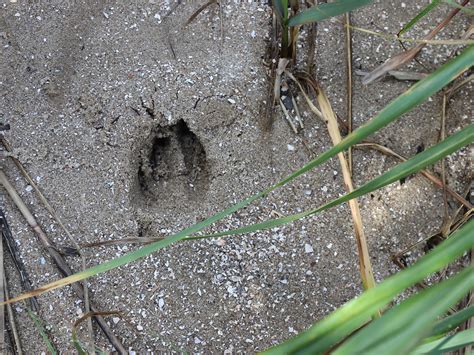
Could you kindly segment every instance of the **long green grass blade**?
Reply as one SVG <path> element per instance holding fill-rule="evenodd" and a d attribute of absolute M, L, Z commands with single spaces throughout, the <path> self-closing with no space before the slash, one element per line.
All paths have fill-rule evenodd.
<path fill-rule="evenodd" d="M 418 21 L 425 16 L 435 8 L 438 6 L 441 0 L 433 0 L 425 7 L 412 19 L 402 28 L 398 34 L 398 35 L 402 35 L 403 34 L 413 27 Z"/>
<path fill-rule="evenodd" d="M 438 316 L 454 305 L 474 287 L 474 266 L 465 269 L 454 276 L 413 296 L 391 309 L 385 314 L 358 332 L 332 353 L 338 355 L 345 355 L 357 353 L 372 354 L 404 354 L 417 346 L 426 334 L 428 334 Z"/>
<path fill-rule="evenodd" d="M 438 321 L 434 326 L 431 332 L 430 337 L 439 337 L 452 330 L 456 328 L 460 324 L 472 317 L 474 317 L 474 305 L 470 306 L 459 311 L 454 314 L 444 318 Z"/>
<path fill-rule="evenodd" d="M 371 120 L 350 134 L 339 143 L 284 179 L 272 186 L 216 214 L 201 222 L 187 228 L 176 234 L 115 259 L 103 263 L 70 276 L 53 282 L 38 289 L 10 299 L 9 303 L 28 298 L 65 285 L 70 284 L 129 263 L 144 257 L 175 242 L 182 240 L 188 236 L 193 234 L 255 201 L 317 166 L 325 162 L 350 146 L 359 142 L 395 120 L 403 114 L 427 99 L 427 98 L 441 89 L 474 63 L 474 46 L 470 46 L 458 56 L 442 66 L 433 73 L 417 83 L 393 101 Z"/>
<path fill-rule="evenodd" d="M 416 348 L 411 354 L 422 354 L 439 355 L 456 350 L 469 345 L 474 344 L 474 328 L 472 328 L 467 330 L 456 333 L 457 334 L 450 335 L 432 342 L 424 344 Z"/>
<path fill-rule="evenodd" d="M 42 339 L 47 348 L 49 354 L 53 355 L 57 355 L 58 353 L 54 345 L 50 339 L 44 327 L 43 323 L 34 312 L 29 309 L 27 309 L 27 313 L 31 320 L 34 322 L 35 326 L 39 332 Z"/>
<path fill-rule="evenodd" d="M 289 19 L 288 25 L 291 27 L 319 21 L 332 17 L 337 16 L 356 9 L 360 7 L 365 6 L 371 4 L 374 0 L 339 0 L 329 3 L 325 3 L 318 5 L 316 5 L 306 10 L 301 12 L 294 16 Z"/>
<path fill-rule="evenodd" d="M 276 12 L 279 16 L 280 20 L 285 25 L 288 19 L 288 0 L 274 0 L 274 7 L 276 11 Z"/>
<path fill-rule="evenodd" d="M 474 219 L 455 232 L 452 236 L 419 260 L 412 266 L 390 277 L 373 289 L 367 290 L 358 298 L 350 301 L 311 328 L 288 341 L 266 351 L 265 354 L 291 354 L 303 352 L 311 347 L 311 354 L 315 354 L 325 352 L 367 322 L 375 311 L 384 307 L 397 295 L 407 288 L 422 280 L 427 276 L 447 265 L 465 252 L 474 246 Z"/>
<path fill-rule="evenodd" d="M 299 213 L 246 226 L 239 228 L 210 235 L 200 236 L 192 236 L 185 239 L 189 240 L 234 235 L 253 232 L 264 229 L 274 228 L 321 212 L 330 208 L 371 192 L 397 181 L 418 171 L 465 146 L 474 143 L 474 123 L 441 142 L 406 161 L 399 164 L 387 172 L 356 189 L 351 193 L 342 196 L 320 207 Z"/>

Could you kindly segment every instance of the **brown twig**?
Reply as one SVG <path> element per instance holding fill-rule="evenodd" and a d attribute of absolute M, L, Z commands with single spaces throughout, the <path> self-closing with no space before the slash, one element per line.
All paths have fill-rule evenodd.
<path fill-rule="evenodd" d="M 361 218 L 359 206 L 357 199 L 353 199 L 348 202 L 350 207 L 358 250 L 361 277 L 364 288 L 369 289 L 375 287 L 375 283 L 366 239 Z M 339 129 L 336 116 L 333 111 L 329 101 L 321 88 L 315 86 L 318 103 L 326 122 L 328 131 L 334 145 L 337 145 L 342 139 Z M 350 193 L 354 190 L 351 175 L 347 161 L 343 153 L 342 152 L 337 155 L 341 166 L 345 187 L 348 193 Z"/>
<path fill-rule="evenodd" d="M 11 303 L 6 305 L 7 309 L 8 319 L 12 335 L 13 340 L 12 341 L 15 345 L 15 350 L 17 355 L 23 355 L 22 347 L 20 339 L 16 325 L 16 323 Z M 4 282 L 5 300 L 9 301 L 10 296 L 9 295 L 8 283 L 4 273 L 3 275 Z"/>
<path fill-rule="evenodd" d="M 209 1 L 197 9 L 189 18 L 185 24 L 184 27 L 188 26 L 199 14 L 212 4 L 217 2 L 217 0 L 209 0 Z"/>
<path fill-rule="evenodd" d="M 317 22 L 308 24 L 308 27 L 309 25 L 307 41 L 308 46 L 307 53 L 307 72 L 311 75 L 313 75 L 315 66 L 314 63 L 315 51 L 315 47 L 318 25 L 317 27 Z"/>
<path fill-rule="evenodd" d="M 322 118 L 327 125 L 328 132 L 334 145 L 337 145 L 342 139 L 339 128 L 337 118 L 324 92 L 313 78 L 305 75 L 305 80 L 314 91 L 319 104 L 320 110 L 316 108 L 299 82 L 288 70 L 285 74 L 297 83 L 310 108 L 317 117 Z M 360 273 L 363 285 L 365 289 L 369 289 L 375 287 L 375 283 L 365 235 L 363 229 L 359 206 L 356 198 L 348 202 L 351 211 L 355 235 L 357 243 L 360 268 Z M 339 153 L 338 157 L 343 175 L 344 183 L 346 189 L 349 193 L 354 190 L 352 180 L 347 161 L 343 153 Z"/>
<path fill-rule="evenodd" d="M 390 149 L 379 144 L 370 142 L 365 142 L 354 145 L 354 148 L 368 148 L 376 150 L 382 153 L 396 158 L 402 161 L 407 161 L 407 158 L 404 157 Z M 421 174 L 433 183 L 437 187 L 443 189 L 445 185 L 444 186 L 443 182 L 427 169 L 423 169 L 418 172 Z M 446 191 L 456 200 L 467 208 L 471 209 L 473 208 L 472 204 L 448 186 L 446 186 Z"/>
<path fill-rule="evenodd" d="M 73 245 L 81 259 L 82 266 L 82 270 L 86 270 L 86 259 L 81 251 L 79 246 L 72 234 L 59 217 L 39 188 L 17 157 L 11 156 L 13 161 L 23 176 L 35 191 L 39 199 L 53 218 L 55 219 L 61 228 L 62 228 L 69 240 Z M 87 285 L 83 282 L 84 292 L 84 305 L 85 313 L 89 313 L 90 309 L 89 294 Z M 92 348 L 94 347 L 94 336 L 92 322 L 89 318 L 88 325 L 88 330 Z M 4 147 L 8 152 L 12 153 L 12 148 L 9 142 L 3 137 L 0 137 L 0 141 Z"/>
<path fill-rule="evenodd" d="M 278 41 L 279 25 L 275 13 L 272 13 L 272 21 L 270 29 L 270 36 L 269 43 L 267 49 L 267 54 L 266 59 L 268 62 L 269 71 L 268 86 L 265 105 L 264 110 L 260 124 L 263 132 L 269 132 L 272 127 L 274 119 L 274 109 L 276 100 L 274 94 L 274 85 L 276 78 L 276 72 L 279 52 Z"/>
<path fill-rule="evenodd" d="M 3 240 L 4 240 L 12 259 L 13 264 L 19 275 L 22 288 L 25 291 L 29 291 L 33 289 L 32 284 L 29 278 L 28 273 L 24 264 L 20 256 L 20 251 L 19 253 L 18 247 L 13 237 L 5 215 L 2 209 L 0 209 L 0 229 L 2 232 Z M 36 297 L 32 297 L 30 301 L 30 305 L 33 310 L 37 312 L 39 311 L 39 305 Z"/>
<path fill-rule="evenodd" d="M 15 189 L 11 184 L 2 170 L 0 170 L 0 184 L 3 185 L 15 204 L 18 208 L 38 237 L 42 245 L 49 253 L 60 272 L 64 277 L 71 276 L 73 272 L 55 246 L 43 231 Z M 98 315 L 95 319 L 106 336 L 119 353 L 126 353 L 126 350 L 120 341 L 111 330 L 103 318 Z M 71 286 L 76 293 L 83 301 L 85 298 L 83 285 L 79 282 L 71 284 Z M 96 312 L 91 304 L 90 308 L 92 312 Z"/>

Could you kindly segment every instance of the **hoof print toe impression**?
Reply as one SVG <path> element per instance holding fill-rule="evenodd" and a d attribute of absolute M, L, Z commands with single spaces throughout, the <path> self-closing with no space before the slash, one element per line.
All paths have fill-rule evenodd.
<path fill-rule="evenodd" d="M 209 177 L 206 155 L 204 148 L 199 139 L 188 127 L 184 120 L 180 120 L 175 125 L 167 127 L 159 127 L 155 129 L 139 154 L 138 183 L 142 197 L 147 201 L 147 205 L 160 206 L 166 210 L 174 205 L 183 205 L 177 203 L 176 199 L 196 201 L 202 198 L 207 192 Z"/>

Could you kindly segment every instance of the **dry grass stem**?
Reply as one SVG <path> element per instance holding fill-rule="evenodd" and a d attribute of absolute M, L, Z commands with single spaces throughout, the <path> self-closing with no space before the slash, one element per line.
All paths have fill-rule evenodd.
<path fill-rule="evenodd" d="M 24 264 L 21 258 L 19 250 L 16 242 L 11 233 L 11 231 L 7 222 L 6 217 L 0 208 L 0 229 L 2 229 L 3 239 L 7 247 L 11 257 L 13 264 L 19 275 L 21 284 L 23 291 L 29 291 L 33 289 L 32 284 L 29 278 L 28 273 Z M 31 309 L 35 311 L 39 311 L 39 305 L 35 296 L 30 299 L 30 305 Z"/>
<path fill-rule="evenodd" d="M 389 70 L 386 74 L 398 80 L 403 81 L 417 81 L 421 80 L 427 76 L 429 74 L 414 72 L 409 72 L 393 70 Z M 370 73 L 365 71 L 359 70 L 355 70 L 354 73 L 359 76 L 365 76 L 369 74 Z"/>
<path fill-rule="evenodd" d="M 198 15 L 208 7 L 213 4 L 217 2 L 217 0 L 209 0 L 209 1 L 196 10 L 189 18 L 185 24 L 184 27 L 188 26 Z"/>
<path fill-rule="evenodd" d="M 86 270 L 86 259 L 83 253 L 81 252 L 80 247 L 72 234 L 59 217 L 55 211 L 32 178 L 19 160 L 13 156 L 10 156 L 20 172 L 28 183 L 34 190 L 41 202 L 50 214 L 64 231 L 69 240 L 73 245 L 81 259 L 82 270 Z M 84 307 L 85 313 L 90 312 L 90 307 L 89 292 L 86 283 L 83 284 L 84 292 Z M 91 344 L 93 348 L 94 336 L 92 322 L 89 318 L 88 325 L 88 330 Z M 6 150 L 11 153 L 12 152 L 12 148 L 9 142 L 4 137 L 0 137 L 0 141 Z"/>
<path fill-rule="evenodd" d="M 14 343 L 16 355 L 23 355 L 22 347 L 20 339 L 16 325 L 16 321 L 14 315 L 13 309 L 11 304 L 7 304 L 6 306 L 8 317 L 8 319 L 12 335 L 12 343 Z M 5 296 L 5 300 L 9 300 L 10 296 L 9 295 L 9 291 L 7 281 L 7 280 L 4 273 L 3 277 Z"/>
<path fill-rule="evenodd" d="M 57 249 L 38 224 L 30 211 L 9 181 L 3 171 L 0 169 L 0 184 L 4 186 L 5 189 L 28 223 L 35 232 L 44 248 L 48 251 L 54 262 L 63 276 L 69 276 L 73 274 L 73 272 Z M 111 330 L 103 318 L 97 316 L 95 319 L 113 346 L 121 353 L 127 352 L 120 341 Z M 85 299 L 84 291 L 82 283 L 78 282 L 71 285 L 76 294 L 83 300 Z M 91 311 L 95 312 L 94 308 L 91 306 Z"/>
<path fill-rule="evenodd" d="M 280 98 L 280 105 L 284 114 L 285 117 L 289 125 L 292 129 L 295 134 L 298 134 L 298 131 L 296 127 L 292 121 L 291 117 L 282 100 Z"/>
<path fill-rule="evenodd" d="M 391 58 L 371 72 L 362 79 L 363 84 L 368 84 L 384 75 L 388 72 L 396 69 L 408 62 L 412 60 L 427 43 L 419 43 L 414 47 L 395 56 Z M 425 40 L 432 40 L 440 30 L 444 28 L 461 9 L 457 8 L 451 11 L 446 18 L 441 21 L 432 31 L 425 36 Z M 468 0 L 464 0 L 461 5 L 464 6 L 470 1 Z"/>
<path fill-rule="evenodd" d="M 437 187 L 442 189 L 445 188 L 448 193 L 456 200 L 467 208 L 469 209 L 473 208 L 473 205 L 455 191 L 448 186 L 444 187 L 443 182 L 432 173 L 426 169 L 422 169 L 419 173 L 429 180 Z M 382 153 L 396 158 L 402 161 L 407 161 L 407 158 L 404 157 L 390 149 L 376 143 L 365 142 L 354 145 L 354 148 L 368 148 L 376 150 Z"/>
<path fill-rule="evenodd" d="M 351 211 L 354 229 L 359 255 L 360 272 L 364 288 L 369 289 L 375 287 L 375 283 L 366 239 L 361 218 L 359 206 L 357 199 L 353 199 L 348 202 Z M 338 144 L 342 139 L 339 129 L 336 116 L 325 94 L 322 89 L 318 87 L 317 98 L 322 113 L 323 113 L 329 134 L 334 145 Z M 341 166 L 345 186 L 348 193 L 354 191 L 351 175 L 347 161 L 343 153 L 342 152 L 337 155 Z"/>

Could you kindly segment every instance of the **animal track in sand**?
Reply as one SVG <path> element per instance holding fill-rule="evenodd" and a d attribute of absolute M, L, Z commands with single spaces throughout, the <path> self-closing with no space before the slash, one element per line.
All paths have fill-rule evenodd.
<path fill-rule="evenodd" d="M 205 150 L 199 139 L 189 128 L 184 120 L 180 120 L 174 125 L 164 127 L 160 126 L 154 129 L 139 153 L 139 159 L 137 175 L 139 190 L 140 200 L 148 206 L 167 209 L 176 205 L 182 205 L 183 201 L 196 202 L 206 194 L 209 183 L 209 169 Z M 177 199 L 181 200 L 179 204 Z"/>

